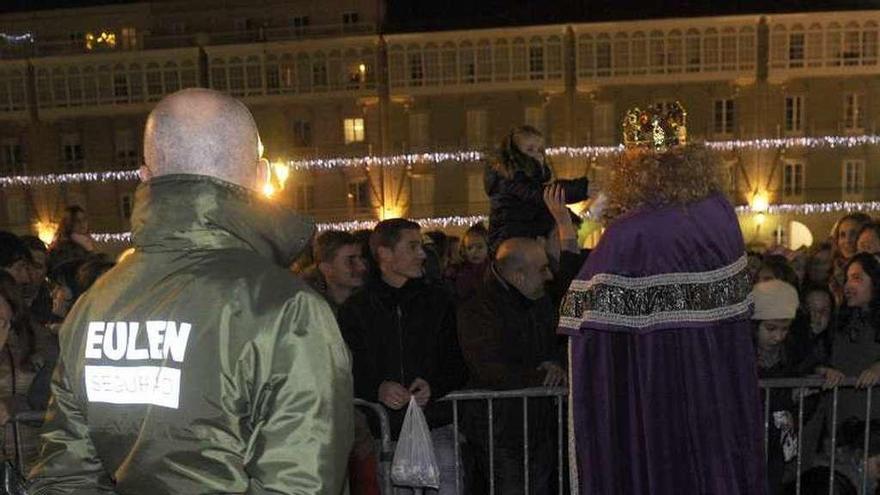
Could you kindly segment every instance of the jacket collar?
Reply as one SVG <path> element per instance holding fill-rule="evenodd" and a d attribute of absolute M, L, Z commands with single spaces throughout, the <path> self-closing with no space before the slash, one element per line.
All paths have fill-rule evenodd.
<path fill-rule="evenodd" d="M 537 302 L 526 297 L 516 288 L 510 284 L 501 276 L 493 262 L 486 271 L 485 282 L 490 291 L 505 299 L 508 303 L 513 304 L 517 307 L 522 307 L 529 308 Z"/>
<path fill-rule="evenodd" d="M 180 174 L 157 177 L 140 185 L 136 191 L 135 206 L 132 216 L 133 245 L 146 252 L 215 250 L 220 249 L 243 249 L 252 250 L 281 265 L 288 266 L 307 245 L 316 230 L 313 220 L 268 202 L 255 192 L 216 178 L 198 175 Z"/>

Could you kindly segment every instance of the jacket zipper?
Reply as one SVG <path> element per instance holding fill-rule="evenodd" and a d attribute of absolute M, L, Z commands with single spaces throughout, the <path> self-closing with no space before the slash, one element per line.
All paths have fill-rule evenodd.
<path fill-rule="evenodd" d="M 401 307 L 396 305 L 397 323 L 397 327 L 399 350 L 400 376 L 400 382 L 402 386 L 406 387 L 405 381 L 404 364 L 403 332 L 402 327 L 402 321 L 403 313 Z"/>

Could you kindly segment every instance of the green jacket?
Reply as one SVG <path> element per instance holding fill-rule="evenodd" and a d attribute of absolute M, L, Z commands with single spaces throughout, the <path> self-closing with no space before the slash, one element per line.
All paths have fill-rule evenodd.
<path fill-rule="evenodd" d="M 31 473 L 33 494 L 317 494 L 337 495 L 343 491 L 347 459 L 353 439 L 353 398 L 350 357 L 328 304 L 285 268 L 314 235 L 314 223 L 263 201 L 258 195 L 219 180 L 193 174 L 159 177 L 139 187 L 132 221 L 135 252 L 102 277 L 76 304 L 60 331 L 62 353 L 51 384 L 54 398 L 49 408 L 40 461 Z"/>

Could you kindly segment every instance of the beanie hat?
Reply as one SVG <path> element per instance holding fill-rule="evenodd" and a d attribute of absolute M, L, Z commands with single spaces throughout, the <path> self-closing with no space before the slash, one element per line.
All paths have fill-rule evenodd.
<path fill-rule="evenodd" d="M 797 291 L 791 284 L 775 279 L 757 283 L 751 292 L 754 302 L 755 309 L 751 320 L 794 319 L 799 305 L 799 299 Z"/>

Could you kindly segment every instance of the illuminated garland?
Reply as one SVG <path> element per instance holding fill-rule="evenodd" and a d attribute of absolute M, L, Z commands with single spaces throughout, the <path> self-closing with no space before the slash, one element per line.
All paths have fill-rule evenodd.
<path fill-rule="evenodd" d="M 867 202 L 835 202 L 823 203 L 770 205 L 765 212 L 757 212 L 748 206 L 739 206 L 735 208 L 737 214 L 742 215 L 757 213 L 763 213 L 771 215 L 785 214 L 804 215 L 828 213 L 846 213 L 855 211 L 866 212 L 880 212 L 880 201 L 871 201 Z M 478 222 L 486 222 L 489 218 L 484 215 L 473 215 L 469 216 L 454 216 L 412 219 L 424 229 L 429 230 L 469 227 Z M 363 220 L 358 221 L 319 223 L 317 227 L 318 231 L 334 230 L 351 231 L 373 229 L 380 220 Z M 99 243 L 131 243 L 131 232 L 122 233 L 107 233 L 91 234 L 95 241 Z"/>
<path fill-rule="evenodd" d="M 344 168 L 380 166 L 387 167 L 412 166 L 418 164 L 464 164 L 477 162 L 490 158 L 490 154 L 478 151 L 461 151 L 457 152 L 446 152 L 346 158 L 335 158 L 300 160 L 292 160 L 288 162 L 289 167 L 296 170 L 327 170 Z M 859 135 L 854 136 L 794 137 L 788 138 L 718 141 L 709 141 L 705 143 L 708 148 L 721 151 L 728 151 L 740 149 L 774 149 L 792 147 L 816 148 L 820 147 L 837 148 L 849 148 L 867 145 L 880 145 L 880 135 Z M 0 177 L 0 187 L 49 185 L 91 182 L 133 181 L 138 180 L 138 173 L 134 170 L 118 171 Z M 582 147 L 556 147 L 547 149 L 546 154 L 551 157 L 560 156 L 575 158 L 611 156 L 622 151 L 623 146 L 586 146 Z"/>
<path fill-rule="evenodd" d="M 70 184 L 88 182 L 103 182 L 133 181 L 138 180 L 138 170 L 125 170 L 123 171 L 91 172 L 60 174 L 51 174 L 36 176 L 20 176 L 0 177 L 0 188 L 14 186 L 56 185 L 61 184 Z"/>
<path fill-rule="evenodd" d="M 20 35 L 4 33 L 0 32 L 0 39 L 1 39 L 10 44 L 17 44 L 26 42 L 33 43 L 35 40 L 33 34 L 29 33 L 20 34 Z"/>
<path fill-rule="evenodd" d="M 847 213 L 856 211 L 863 212 L 876 212 L 880 211 L 880 201 L 852 202 L 842 201 L 840 202 L 796 204 L 785 204 L 769 205 L 765 211 L 757 211 L 747 206 L 740 206 L 736 208 L 736 212 L 742 215 L 754 213 L 765 213 L 771 215 L 785 214 L 804 215 L 828 213 Z"/>

